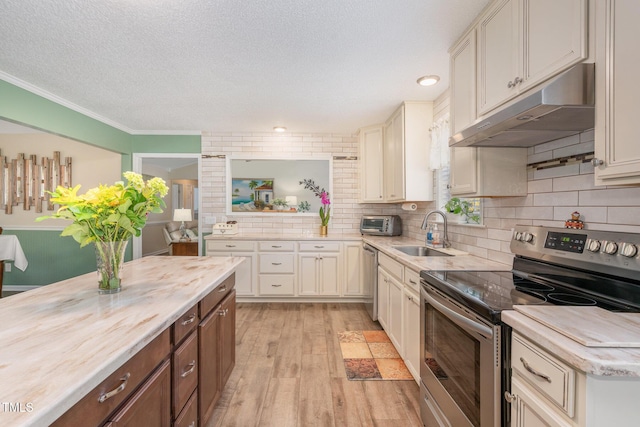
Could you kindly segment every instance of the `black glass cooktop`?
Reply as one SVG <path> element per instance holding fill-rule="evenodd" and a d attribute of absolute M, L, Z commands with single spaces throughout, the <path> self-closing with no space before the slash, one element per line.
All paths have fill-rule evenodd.
<path fill-rule="evenodd" d="M 620 298 L 619 295 L 608 295 L 611 283 L 612 279 L 590 277 L 578 279 L 570 274 L 563 276 L 552 274 L 545 275 L 545 271 L 538 271 L 540 275 L 514 270 L 509 272 L 477 271 L 423 271 L 420 276 L 432 286 L 456 301 L 495 323 L 500 322 L 500 314 L 502 310 L 512 309 L 514 305 L 549 304 L 553 305 L 596 306 L 613 311 L 640 312 L 640 304 Z M 632 289 L 625 292 L 633 294 L 633 298 L 639 298 L 635 293 L 640 293 L 640 287 L 632 284 L 622 284 Z M 577 283 L 581 284 L 588 289 L 576 288 Z M 603 289 L 591 289 L 594 287 Z M 616 289 L 617 294 L 621 291 Z"/>

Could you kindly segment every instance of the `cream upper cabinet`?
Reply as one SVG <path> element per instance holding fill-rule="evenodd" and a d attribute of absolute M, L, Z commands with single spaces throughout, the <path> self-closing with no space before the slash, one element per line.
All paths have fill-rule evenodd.
<path fill-rule="evenodd" d="M 640 146 L 638 142 L 636 116 L 640 94 L 640 86 L 637 81 L 637 73 L 640 66 L 640 51 L 637 46 L 638 36 L 638 18 L 640 14 L 640 3 L 633 0 L 621 1 L 603 0 L 596 3 L 596 101 L 595 152 L 596 163 L 595 172 L 596 185 L 640 184 Z"/>
<path fill-rule="evenodd" d="M 519 73 L 518 58 L 520 53 L 519 40 L 518 0 L 498 0 L 487 12 L 480 21 L 478 25 L 478 97 L 477 102 L 479 115 L 481 115 L 497 107 L 516 94 L 516 87 L 513 82 Z"/>
<path fill-rule="evenodd" d="M 485 147 L 478 148 L 468 147 L 452 147 L 451 152 L 450 179 L 450 192 L 452 196 L 463 197 L 521 196 L 525 196 L 527 192 L 527 148 Z"/>
<path fill-rule="evenodd" d="M 400 201 L 404 200 L 405 190 L 405 144 L 404 123 L 405 121 L 404 108 L 401 106 L 387 122 L 384 127 L 383 160 L 383 181 L 385 200 L 389 202 Z"/>
<path fill-rule="evenodd" d="M 433 120 L 433 102 L 404 102 L 382 126 L 365 127 L 360 130 L 360 186 L 361 194 L 360 202 L 375 203 L 373 202 L 391 203 L 405 201 L 433 201 L 433 173 L 429 168 L 430 138 L 429 129 Z"/>
<path fill-rule="evenodd" d="M 473 28 L 450 50 L 450 76 L 452 84 L 450 89 L 451 111 L 451 129 L 454 134 L 464 129 L 474 122 L 476 117 L 476 32 Z"/>
<path fill-rule="evenodd" d="M 383 134 L 384 130 L 383 125 L 377 125 L 360 129 L 359 141 L 360 147 L 360 163 L 361 167 L 360 174 L 360 203 L 373 202 L 381 202 L 383 199 L 383 175 L 381 172 L 383 168 Z"/>
<path fill-rule="evenodd" d="M 477 77 L 478 93 L 477 101 L 478 113 L 481 116 L 500 106 L 524 91 L 558 74 L 587 57 L 587 18 L 588 0 L 497 0 L 480 19 L 477 27 L 478 47 Z"/>

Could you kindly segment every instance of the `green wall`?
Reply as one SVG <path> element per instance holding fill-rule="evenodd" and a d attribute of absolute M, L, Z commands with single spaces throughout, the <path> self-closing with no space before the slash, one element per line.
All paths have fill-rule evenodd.
<path fill-rule="evenodd" d="M 121 172 L 132 170 L 132 154 L 138 152 L 145 153 L 201 153 L 200 135 L 132 135 L 4 81 L 0 79 L 0 118 L 42 130 L 122 154 Z M 60 231 L 26 230 L 11 230 L 9 226 L 4 233 L 17 235 L 29 263 L 25 273 L 13 267 L 11 272 L 4 274 L 3 285 L 45 285 L 96 270 L 94 248 L 90 245 L 82 249 L 71 237 L 60 237 Z M 126 259 L 131 260 L 132 244 L 128 245 Z"/>

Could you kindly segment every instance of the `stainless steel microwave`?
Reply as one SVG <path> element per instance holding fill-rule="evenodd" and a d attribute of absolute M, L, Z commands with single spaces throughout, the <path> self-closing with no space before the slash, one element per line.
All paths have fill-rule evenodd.
<path fill-rule="evenodd" d="M 387 236 L 398 236 L 402 234 L 402 222 L 400 217 L 396 215 L 366 215 L 361 218 L 360 229 L 361 234 Z"/>

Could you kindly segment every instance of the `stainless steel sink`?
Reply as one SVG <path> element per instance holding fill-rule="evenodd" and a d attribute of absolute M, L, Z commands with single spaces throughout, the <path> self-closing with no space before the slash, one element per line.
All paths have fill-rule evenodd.
<path fill-rule="evenodd" d="M 425 246 L 392 246 L 393 248 L 406 254 L 412 256 L 418 256 L 422 257 L 431 256 L 452 256 L 452 255 L 442 252 L 433 249 Z"/>

